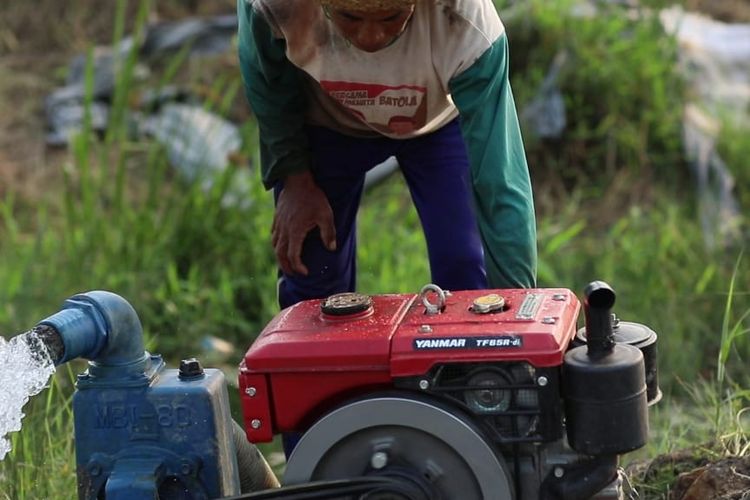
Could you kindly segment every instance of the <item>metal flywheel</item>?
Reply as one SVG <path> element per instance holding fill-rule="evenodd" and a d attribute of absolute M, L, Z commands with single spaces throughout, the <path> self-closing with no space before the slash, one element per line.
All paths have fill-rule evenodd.
<path fill-rule="evenodd" d="M 345 405 L 323 416 L 304 434 L 288 461 L 284 480 L 284 484 L 296 484 L 308 482 L 368 476 L 389 478 L 396 485 L 381 493 L 368 494 L 367 499 L 443 500 L 513 500 L 512 484 L 503 459 L 492 447 L 473 423 L 458 411 L 427 398 L 419 398 L 409 395 L 386 395 L 359 400 Z"/>

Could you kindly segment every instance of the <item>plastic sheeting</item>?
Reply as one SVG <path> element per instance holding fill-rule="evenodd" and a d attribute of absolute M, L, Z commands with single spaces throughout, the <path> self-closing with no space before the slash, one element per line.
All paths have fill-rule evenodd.
<path fill-rule="evenodd" d="M 680 63 L 684 72 L 697 99 L 709 112 L 729 112 L 738 119 L 747 121 L 750 117 L 747 110 L 750 105 L 750 24 L 728 24 L 694 13 L 687 13 L 677 6 L 660 12 L 660 19 L 667 33 L 674 35 L 679 43 Z"/>
<path fill-rule="evenodd" d="M 188 181 L 195 181 L 208 174 L 222 170 L 227 166 L 228 155 L 239 151 L 241 147 L 241 138 L 238 130 L 233 124 L 197 106 L 182 104 L 168 104 L 156 115 L 147 119 L 143 131 L 154 138 L 166 147 L 168 156 L 172 165 L 178 165 L 181 172 Z"/>
<path fill-rule="evenodd" d="M 190 97 L 173 87 L 168 87 L 157 92 L 148 93 L 142 97 L 142 112 L 131 114 L 130 119 L 138 133 L 145 133 L 165 146 L 170 163 L 190 182 L 201 182 L 207 189 L 211 184 L 211 178 L 227 169 L 229 157 L 241 148 L 241 139 L 238 129 L 231 123 L 197 105 L 188 104 Z M 65 148 L 72 136 L 81 130 L 88 110 L 92 129 L 100 134 L 106 131 L 116 79 L 116 67 L 133 48 L 133 39 L 128 37 L 115 47 L 98 47 L 93 54 L 93 81 L 90 106 L 86 110 L 85 80 L 87 58 L 83 55 L 76 56 L 69 66 L 66 83 L 47 97 L 45 104 L 48 126 L 47 144 Z M 231 48 L 232 37 L 236 34 L 236 16 L 228 15 L 204 19 L 191 18 L 180 21 L 159 23 L 147 28 L 143 42 L 138 48 L 139 60 L 149 61 L 173 54 L 189 46 L 191 58 L 224 53 Z M 368 171 L 365 182 L 365 189 L 369 189 L 383 181 L 399 168 L 397 162 L 392 158 Z M 250 202 L 246 197 L 250 181 L 242 170 L 233 184 L 234 192 L 227 195 L 225 203 L 244 205 Z M 142 64 L 137 67 L 137 75 L 144 77 L 149 69 Z M 151 115 L 144 114 L 148 110 L 156 110 Z"/>
<path fill-rule="evenodd" d="M 203 19 L 188 19 L 183 21 L 156 23 L 146 29 L 143 42 L 136 48 L 139 61 L 154 60 L 172 54 L 185 47 L 189 47 L 191 57 L 223 53 L 230 49 L 232 38 L 236 33 L 236 16 L 229 15 Z M 70 63 L 65 85 L 53 91 L 44 102 L 49 132 L 46 140 L 49 145 L 62 147 L 67 146 L 69 139 L 81 130 L 85 113 L 86 81 L 85 75 L 87 60 L 86 55 L 79 55 Z M 93 130 L 99 132 L 106 130 L 110 104 L 113 96 L 117 74 L 117 66 L 123 62 L 134 47 L 134 38 L 127 37 L 114 47 L 98 47 L 93 53 L 93 88 L 90 96 L 92 100 L 90 109 Z M 136 76 L 144 77 L 149 71 L 145 64 L 139 64 L 136 68 Z"/>
<path fill-rule="evenodd" d="M 708 247 L 726 246 L 741 239 L 742 214 L 734 195 L 735 183 L 732 174 L 716 151 L 717 138 L 720 131 L 720 116 L 750 127 L 750 25 L 723 23 L 698 14 L 688 13 L 677 6 L 660 12 L 660 19 L 666 32 L 675 36 L 679 44 L 679 63 L 689 85 L 691 97 L 684 114 L 684 147 L 697 183 L 702 229 Z"/>
<path fill-rule="evenodd" d="M 179 21 L 165 22 L 153 25 L 147 30 L 145 39 L 141 47 L 141 54 L 147 57 L 153 57 L 176 52 L 188 46 L 192 55 L 207 55 L 223 53 L 231 48 L 231 41 L 237 30 L 237 15 L 225 15 L 208 18 L 191 18 Z"/>
<path fill-rule="evenodd" d="M 80 55 L 71 60 L 65 85 L 53 91 L 45 101 L 48 128 L 47 143 L 52 146 L 65 147 L 73 136 L 81 131 L 88 112 L 92 131 L 103 133 L 107 130 L 111 103 L 113 99 L 118 67 L 133 49 L 137 50 L 139 63 L 135 70 L 136 78 L 143 78 L 149 74 L 148 62 L 160 60 L 188 47 L 190 58 L 224 53 L 231 49 L 232 38 L 236 33 L 236 16 L 218 16 L 213 18 L 188 20 L 154 24 L 147 28 L 142 43 L 136 48 L 132 37 L 125 38 L 116 47 L 99 47 L 93 52 L 92 65 L 93 80 L 90 95 L 86 95 L 87 56 Z M 206 110 L 198 103 L 191 103 L 191 97 L 177 87 L 169 86 L 160 89 L 146 92 L 141 96 L 139 109 L 132 110 L 128 116 L 129 125 L 136 135 L 149 135 L 165 147 L 171 165 L 189 182 L 198 182 L 206 189 L 210 188 L 216 178 L 229 167 L 230 157 L 241 149 L 241 138 L 238 128 L 230 122 Z M 251 184 L 248 169 L 239 169 L 234 174 L 231 190 L 222 200 L 225 205 L 246 206 L 250 203 L 249 194 Z"/>
<path fill-rule="evenodd" d="M 728 116 L 741 123 L 750 124 L 750 25 L 724 23 L 674 7 L 657 13 L 665 29 L 679 41 L 680 66 L 691 88 L 692 101 L 685 112 L 684 143 L 698 186 L 703 228 L 708 245 L 723 244 L 737 236 L 742 217 L 733 195 L 734 181 L 728 169 L 716 152 L 717 116 Z M 228 167 L 228 158 L 239 146 L 239 134 L 232 124 L 195 106 L 179 104 L 186 97 L 163 93 L 151 97 L 160 106 L 148 106 L 160 112 L 135 128 L 146 131 L 166 146 L 172 164 L 191 180 L 196 180 L 199 168 L 215 173 Z M 219 54 L 229 49 L 236 30 L 236 16 L 219 16 L 211 19 L 190 19 L 153 25 L 147 29 L 143 43 L 137 49 L 141 60 L 157 59 L 188 46 L 192 55 Z M 52 93 L 45 103 L 49 127 L 48 144 L 65 146 L 71 136 L 80 130 L 85 116 L 85 57 L 80 55 L 71 63 L 67 83 Z M 523 119 L 542 138 L 560 137 L 566 125 L 565 105 L 557 84 L 559 72 L 571 60 L 562 51 L 552 64 L 536 96 L 521 113 Z M 94 55 L 94 74 L 92 102 L 88 111 L 93 129 L 102 132 L 106 129 L 118 62 L 133 48 L 133 38 L 125 38 L 116 48 L 98 48 Z M 371 171 L 366 182 L 368 188 L 382 181 L 399 167 L 392 158 Z M 598 4 L 617 3 L 632 7 L 635 0 L 580 2 L 575 5 L 589 7 L 575 15 L 596 15 Z M 142 75 L 149 69 L 140 65 L 139 71 Z"/>
<path fill-rule="evenodd" d="M 689 88 L 688 101 L 684 114 L 683 127 L 683 146 L 696 181 L 702 229 L 707 246 L 713 247 L 729 245 L 741 238 L 742 215 L 735 197 L 735 182 L 729 169 L 716 150 L 721 117 L 750 128 L 750 24 L 728 24 L 675 7 L 656 12 L 649 12 L 640 8 L 635 0 L 601 0 L 575 2 L 571 15 L 585 17 L 597 16 L 602 5 L 618 4 L 624 7 L 623 13 L 638 18 L 644 15 L 658 15 L 666 33 L 675 37 L 678 43 L 679 66 Z M 566 127 L 566 109 L 557 83 L 560 70 L 572 63 L 562 50 L 552 63 L 535 96 L 521 112 L 522 121 L 540 138 L 560 138 Z M 519 2 L 508 13 L 511 20 L 523 13 L 523 4 Z"/>
<path fill-rule="evenodd" d="M 548 139 L 561 137 L 567 124 L 567 118 L 564 98 L 558 84 L 559 75 L 570 59 L 567 51 L 561 51 L 555 57 L 545 78 L 535 96 L 520 113 L 521 120 L 531 127 L 537 137 Z"/>
<path fill-rule="evenodd" d="M 171 165 L 175 167 L 186 181 L 192 183 L 198 182 L 206 189 L 210 189 L 214 182 L 230 166 L 230 157 L 241 150 L 242 141 L 238 128 L 230 122 L 196 105 L 175 103 L 164 105 L 159 112 L 145 120 L 141 132 L 154 138 L 165 148 Z M 226 206 L 248 207 L 251 202 L 249 196 L 251 185 L 250 172 L 246 169 L 239 169 L 233 173 L 233 180 L 229 191 L 224 196 L 222 203 Z"/>

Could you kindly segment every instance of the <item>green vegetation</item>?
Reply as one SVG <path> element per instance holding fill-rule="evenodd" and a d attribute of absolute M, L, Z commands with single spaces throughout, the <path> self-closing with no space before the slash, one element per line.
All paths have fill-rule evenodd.
<path fill-rule="evenodd" d="M 511 48 L 513 84 L 518 102 L 524 102 L 533 97 L 556 56 L 565 58 L 556 81 L 564 98 L 568 122 L 563 135 L 553 143 L 542 143 L 529 131 L 526 135 L 529 158 L 536 173 L 556 178 L 566 186 L 591 190 L 591 194 L 602 197 L 606 192 L 607 184 L 618 171 L 626 170 L 633 176 L 673 180 L 682 178 L 678 173 L 683 170 L 681 148 L 681 81 L 676 72 L 676 42 L 664 34 L 657 16 L 644 11 L 635 18 L 625 15 L 621 7 L 605 6 L 595 15 L 573 15 L 575 1 L 546 2 L 535 0 L 521 3 L 507 22 Z"/>
<path fill-rule="evenodd" d="M 618 293 L 617 314 L 625 320 L 646 323 L 659 334 L 660 374 L 666 399 L 652 410 L 653 441 L 640 457 L 713 442 L 711 454 L 747 453 L 748 378 L 745 367 L 750 351 L 747 333 L 750 310 L 750 266 L 737 245 L 710 250 L 705 247 L 689 175 L 680 145 L 681 81 L 674 69 L 675 45 L 652 18 L 627 19 L 615 8 L 595 18 L 571 17 L 568 2 L 534 1 L 508 23 L 514 64 L 513 83 L 519 108 L 532 99 L 556 53 L 566 49 L 572 62 L 558 77 L 569 117 L 565 136 L 553 142 L 525 133 L 539 211 L 540 286 L 568 287 L 579 293 L 593 278 L 608 281 Z M 200 340 L 208 334 L 229 340 L 241 353 L 275 312 L 275 265 L 269 242 L 272 202 L 254 171 L 248 207 L 222 203 L 238 170 L 258 165 L 256 127 L 251 118 L 242 123 L 244 148 L 235 165 L 213 181 L 210 190 L 180 180 L 170 167 L 164 149 L 153 142 L 131 140 L 126 133 L 127 106 L 142 84 L 132 78 L 136 61 L 133 52 L 120 71 L 109 131 L 101 141 L 89 129 L 77 136 L 64 166 L 64 183 L 40 187 L 44 195 L 31 201 L 10 190 L 0 204 L 0 332 L 21 332 L 58 309 L 63 298 L 90 289 L 109 289 L 129 299 L 141 317 L 151 351 L 163 353 L 170 362 L 200 353 Z M 0 465 L 0 498 L 71 498 L 75 496 L 75 463 L 70 400 L 74 378 L 85 366 L 77 361 L 59 369 L 52 386 L 27 405 L 23 431 L 13 435 L 13 450 Z M 420 226 L 401 178 L 396 176 L 367 193 L 359 221 L 359 279 L 361 291 L 369 293 L 415 292 L 430 279 Z M 206 106 L 224 116 L 243 105 L 237 68 L 225 66 L 221 75 L 212 75 Z M 737 199 L 748 208 L 745 132 L 727 126 L 719 149 L 738 179 Z M 159 83 L 203 77 L 185 63 L 184 54 L 176 56 Z M 662 498 L 674 473 L 643 487 L 644 498 Z M 118 0 L 117 38 L 124 33 L 125 0 Z M 135 16 L 142 27 L 151 6 L 144 0 Z"/>
<path fill-rule="evenodd" d="M 750 185 L 750 169 L 748 169 L 746 163 L 748 158 L 750 158 L 750 143 L 747 139 L 750 135 L 750 125 L 746 125 L 739 124 L 732 120 L 724 120 L 722 127 L 722 131 L 717 146 L 718 155 L 726 162 L 728 168 L 734 177 L 735 185 L 737 189 L 738 201 L 745 214 L 750 207 L 750 189 L 746 188 Z"/>

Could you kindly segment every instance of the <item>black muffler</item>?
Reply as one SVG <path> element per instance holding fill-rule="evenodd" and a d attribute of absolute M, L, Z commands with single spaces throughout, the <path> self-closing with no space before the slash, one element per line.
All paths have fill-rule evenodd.
<path fill-rule="evenodd" d="M 615 293 L 605 282 L 597 281 L 588 285 L 584 293 L 584 309 L 586 325 L 586 344 L 573 348 L 566 353 L 563 368 L 563 393 L 565 404 L 567 437 L 572 448 L 583 454 L 595 456 L 623 454 L 639 448 L 646 444 L 648 436 L 648 404 L 644 355 L 638 347 L 616 341 L 612 318 L 612 307 L 615 301 Z"/>

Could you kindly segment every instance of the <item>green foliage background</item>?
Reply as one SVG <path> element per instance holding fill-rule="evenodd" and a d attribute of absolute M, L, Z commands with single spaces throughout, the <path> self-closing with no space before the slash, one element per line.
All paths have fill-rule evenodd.
<path fill-rule="evenodd" d="M 568 113 L 568 126 L 560 140 L 543 140 L 524 130 L 537 201 L 540 257 L 539 286 L 568 287 L 579 293 L 590 280 L 604 279 L 618 291 L 617 313 L 623 319 L 647 324 L 659 334 L 660 370 L 665 399 L 654 411 L 653 440 L 645 456 L 709 440 L 724 442 L 731 436 L 734 452 L 745 450 L 747 422 L 738 416 L 747 403 L 748 312 L 750 308 L 750 267 L 741 253 L 748 239 L 708 250 L 700 230 L 692 181 L 681 148 L 681 120 L 684 83 L 675 70 L 676 43 L 646 11 L 634 20 L 615 7 L 594 18 L 571 16 L 571 3 L 534 0 L 506 11 L 513 63 L 513 85 L 519 110 L 532 99 L 555 56 L 563 50 L 572 62 L 558 77 Z M 169 166 L 164 149 L 154 142 L 132 140 L 127 133 L 127 111 L 133 95 L 150 82 L 138 82 L 134 75 L 136 56 L 133 51 L 120 72 L 109 131 L 102 141 L 88 129 L 75 138 L 60 186 L 44 186 L 48 196 L 31 204 L 11 191 L 0 203 L 0 330 L 8 334 L 23 331 L 57 310 L 63 300 L 76 292 L 108 288 L 128 299 L 140 315 L 151 351 L 163 353 L 173 366 L 178 359 L 201 354 L 201 341 L 209 335 L 225 339 L 238 347 L 228 365 L 235 365 L 256 334 L 275 313 L 276 271 L 269 241 L 272 201 L 255 174 L 247 208 L 223 203 L 239 169 L 258 169 L 257 130 L 252 118 L 242 121 L 243 151 L 236 164 L 215 180 L 209 190 L 181 181 Z M 78 361 L 60 368 L 50 388 L 27 405 L 23 431 L 13 435 L 13 451 L 0 465 L 0 498 L 70 498 L 75 495 L 74 454 L 70 400 L 74 375 L 86 367 Z M 368 293 L 415 292 L 430 279 L 420 225 L 399 175 L 367 192 L 359 218 L 359 290 Z M 747 130 L 729 125 L 721 137 L 720 152 L 738 179 L 737 197 L 748 214 Z M 209 78 L 206 107 L 228 117 L 243 105 L 237 66 L 226 67 Z M 200 81 L 205 86 L 207 77 L 185 62 L 184 54 L 170 63 L 160 83 Z M 128 1 L 117 0 L 116 33 L 123 34 Z M 136 36 L 145 23 L 151 4 L 143 0 L 135 14 Z M 663 415 L 678 406 L 684 419 L 670 422 Z M 668 486 L 646 486 L 647 493 L 658 499 Z"/>

